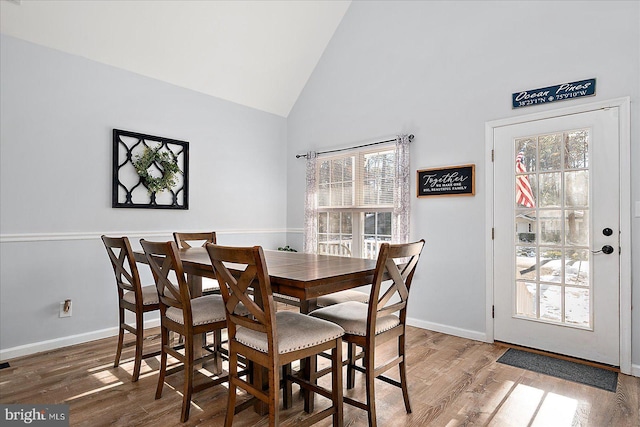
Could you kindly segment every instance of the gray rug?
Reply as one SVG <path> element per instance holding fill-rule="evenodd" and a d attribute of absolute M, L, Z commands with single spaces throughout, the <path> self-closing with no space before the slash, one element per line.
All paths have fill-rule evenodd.
<path fill-rule="evenodd" d="M 515 349 L 508 349 L 497 361 L 501 363 L 564 379 L 595 387 L 612 392 L 616 392 L 618 375 L 617 372 L 586 365 L 528 352 Z"/>

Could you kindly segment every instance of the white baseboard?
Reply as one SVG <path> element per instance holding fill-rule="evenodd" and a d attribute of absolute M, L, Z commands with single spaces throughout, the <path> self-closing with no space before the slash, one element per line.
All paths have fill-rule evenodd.
<path fill-rule="evenodd" d="M 408 325 L 420 328 L 455 336 L 478 341 L 487 342 L 486 334 L 482 332 L 458 328 L 450 326 L 421 320 L 413 318 L 408 318 L 407 323 Z"/>
<path fill-rule="evenodd" d="M 14 347 L 7 349 L 0 350 L 0 361 L 6 361 L 15 358 L 34 354 L 45 351 L 53 350 L 73 345 L 80 344 L 100 339 L 116 336 L 118 333 L 118 328 L 114 327 L 96 331 L 63 337 L 55 339 Z M 145 321 L 145 328 L 157 327 L 160 326 L 159 319 Z"/>
<path fill-rule="evenodd" d="M 640 377 L 640 365 L 632 364 L 631 367 L 631 371 L 630 375 L 634 376 L 635 377 Z"/>

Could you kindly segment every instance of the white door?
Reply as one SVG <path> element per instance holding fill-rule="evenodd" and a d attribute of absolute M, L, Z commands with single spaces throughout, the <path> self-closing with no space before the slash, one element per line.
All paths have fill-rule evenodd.
<path fill-rule="evenodd" d="M 494 132 L 494 340 L 505 342 L 618 366 L 620 362 L 619 281 L 620 264 L 619 245 L 619 110 L 616 107 L 497 127 Z"/>

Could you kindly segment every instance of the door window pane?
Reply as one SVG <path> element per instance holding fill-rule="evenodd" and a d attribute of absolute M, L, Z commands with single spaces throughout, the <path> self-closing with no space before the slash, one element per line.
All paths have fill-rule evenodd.
<path fill-rule="evenodd" d="M 556 172 L 554 173 L 542 173 L 538 175 L 539 207 L 543 208 L 554 207 L 554 208 L 561 207 L 562 182 L 561 177 L 561 173 Z"/>
<path fill-rule="evenodd" d="M 516 280 L 524 279 L 527 280 L 537 280 L 537 268 L 536 247 L 518 246 L 516 248 Z"/>
<path fill-rule="evenodd" d="M 558 321 L 562 321 L 562 290 L 561 286 L 540 284 L 540 318 L 545 320 Z"/>
<path fill-rule="evenodd" d="M 516 244 L 536 244 L 536 235 L 537 225 L 536 210 L 533 211 L 521 211 L 517 212 L 515 221 L 516 231 Z"/>
<path fill-rule="evenodd" d="M 522 153 L 522 166 L 526 172 L 535 172 L 537 169 L 536 161 L 537 157 L 537 138 L 533 137 L 524 138 L 516 139 L 515 144 L 515 153 Z M 516 168 L 516 173 L 521 173 L 517 166 Z"/>
<path fill-rule="evenodd" d="M 565 168 L 570 169 L 588 168 L 589 164 L 589 144 L 588 140 L 589 134 L 588 130 L 583 129 L 570 132 L 568 132 L 565 145 Z"/>
<path fill-rule="evenodd" d="M 516 313 L 519 315 L 533 318 L 537 318 L 537 302 L 536 297 L 537 293 L 536 286 L 537 286 L 535 282 L 531 282 L 517 281 L 516 304 Z"/>
<path fill-rule="evenodd" d="M 567 287 L 565 290 L 566 322 L 569 323 L 584 327 L 588 327 L 590 323 L 589 313 L 590 299 L 590 289 L 581 288 Z"/>
<path fill-rule="evenodd" d="M 551 244 L 560 245 L 562 242 L 562 227 L 563 223 L 562 212 L 561 210 L 545 210 L 539 212 L 540 236 L 539 240 L 540 244 L 548 245 Z"/>
<path fill-rule="evenodd" d="M 589 180 L 588 171 L 577 171 L 573 172 L 565 172 L 565 205 L 568 207 L 587 207 L 589 203 Z"/>
<path fill-rule="evenodd" d="M 539 171 L 556 170 L 560 170 L 562 165 L 561 158 L 561 153 L 562 133 L 557 134 L 543 135 L 538 138 L 539 158 Z"/>
<path fill-rule="evenodd" d="M 589 246 L 589 212 L 586 210 L 565 210 L 565 237 L 566 245 L 577 246 L 575 245 L 584 246 Z"/>
<path fill-rule="evenodd" d="M 590 286 L 589 273 L 590 275 L 589 264 L 589 249 L 581 249 L 579 250 L 567 250 L 565 261 L 565 283 L 567 284 L 583 286 L 587 287 Z"/>

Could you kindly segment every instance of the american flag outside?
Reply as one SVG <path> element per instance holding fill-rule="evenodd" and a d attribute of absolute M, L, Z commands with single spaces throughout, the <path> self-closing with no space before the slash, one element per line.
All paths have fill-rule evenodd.
<path fill-rule="evenodd" d="M 516 176 L 516 201 L 518 205 L 530 208 L 535 208 L 535 201 L 530 183 L 524 163 L 524 148 L 519 151 L 516 157 L 516 173 L 521 174 Z"/>

